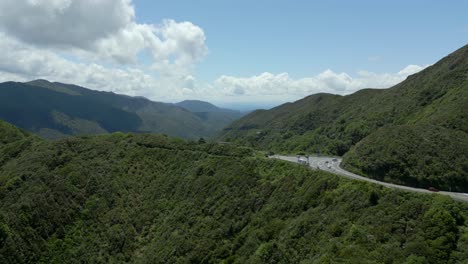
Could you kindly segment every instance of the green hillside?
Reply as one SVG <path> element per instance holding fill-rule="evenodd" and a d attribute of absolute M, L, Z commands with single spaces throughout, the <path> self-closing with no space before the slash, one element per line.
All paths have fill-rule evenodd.
<path fill-rule="evenodd" d="M 96 91 L 69 84 L 53 83 L 43 80 L 38 80 L 27 83 L 8 82 L 0 84 L 0 118 L 26 130 L 33 132 L 46 138 L 59 138 L 71 135 L 100 134 L 111 132 L 147 132 L 160 133 L 187 138 L 211 137 L 225 126 L 241 116 L 227 115 L 225 114 L 205 117 L 172 104 L 154 102 L 144 98 L 124 96 L 108 92 Z"/>
<path fill-rule="evenodd" d="M 193 113 L 206 123 L 209 128 L 214 131 L 221 131 L 225 127 L 245 115 L 245 114 L 239 111 L 232 110 L 218 107 L 210 103 L 202 101 L 196 100 L 184 100 L 184 101 L 174 104 L 185 109 Z"/>
<path fill-rule="evenodd" d="M 468 205 L 456 202 L 445 196 L 408 193 L 362 182 L 353 181 L 285 162 L 258 157 L 249 149 L 225 145 L 188 143 L 184 141 L 159 135 L 140 135 L 118 133 L 98 136 L 71 138 L 50 142 L 29 135 L 0 121 L 0 138 L 7 138 L 0 147 L 1 157 L 7 152 L 16 152 L 8 161 L 0 163 L 0 263 L 463 263 L 468 257 Z"/>
<path fill-rule="evenodd" d="M 1 133 L 0 142 L 0 146 L 4 147 L 3 146 L 9 143 L 16 142 L 29 137 L 31 136 L 28 133 L 23 131 L 12 125 L 8 123 L 0 121 L 0 129 Z"/>
<path fill-rule="evenodd" d="M 227 112 L 240 114 L 240 111 L 236 111 L 234 110 L 217 107 L 217 106 L 210 103 L 198 100 L 185 100 L 175 104 L 176 105 L 181 107 L 189 111 L 194 112 Z"/>
<path fill-rule="evenodd" d="M 404 185 L 409 185 L 427 188 L 431 186 L 437 186 L 445 190 L 458 191 L 466 191 L 468 165 L 467 153 L 468 147 L 468 138 L 467 133 L 438 126 L 428 125 L 402 125 L 400 126 L 391 126 L 380 129 L 357 144 L 346 156 L 346 167 L 359 174 L 363 174 L 381 180 L 394 182 Z"/>
<path fill-rule="evenodd" d="M 221 139 L 251 146 L 256 148 L 286 153 L 303 152 L 318 153 L 344 156 L 344 164 L 346 168 L 363 173 L 371 177 L 417 186 L 426 187 L 430 184 L 446 190 L 468 191 L 468 168 L 465 161 L 468 160 L 468 45 L 467 45 L 422 71 L 409 77 L 401 83 L 388 89 L 365 89 L 350 95 L 344 96 L 325 94 L 315 94 L 293 103 L 285 104 L 267 111 L 257 111 L 241 119 L 224 129 Z M 421 132 L 415 142 L 408 137 L 415 133 L 405 134 L 404 129 Z M 444 139 L 440 142 L 425 143 L 421 133 L 428 135 L 433 140 Z M 427 160 L 428 164 L 421 170 L 421 163 L 410 162 L 403 159 L 423 161 Z M 395 155 L 388 149 L 391 142 L 391 149 L 400 154 Z M 436 163 L 442 166 L 433 170 Z"/>

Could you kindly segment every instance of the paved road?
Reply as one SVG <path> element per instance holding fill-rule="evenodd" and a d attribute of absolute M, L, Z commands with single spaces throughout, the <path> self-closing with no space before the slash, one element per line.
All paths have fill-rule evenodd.
<path fill-rule="evenodd" d="M 435 193 L 425 189 L 416 188 L 405 186 L 384 182 L 379 181 L 365 177 L 349 172 L 345 170 L 340 167 L 342 160 L 341 158 L 325 157 L 315 157 L 309 156 L 310 167 L 313 169 L 319 169 L 352 179 L 366 181 L 385 186 L 385 187 L 399 189 L 413 192 L 426 193 L 434 194 Z M 451 197 L 456 200 L 464 202 L 468 202 L 468 194 L 464 193 L 449 192 L 441 191 L 436 193 L 438 194 L 447 195 Z M 276 155 L 269 157 L 297 163 L 299 162 L 297 156 L 287 156 Z M 333 161 L 334 158 L 337 161 Z"/>

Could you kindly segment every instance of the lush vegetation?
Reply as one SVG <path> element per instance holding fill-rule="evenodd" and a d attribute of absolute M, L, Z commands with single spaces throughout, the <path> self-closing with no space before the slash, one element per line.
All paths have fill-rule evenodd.
<path fill-rule="evenodd" d="M 9 121 L 21 127 L 33 130 L 35 128 L 49 128 L 61 131 L 66 134 L 71 132 L 69 127 L 59 120 L 54 120 L 53 111 L 60 111 L 65 115 L 72 116 L 80 119 L 93 121 L 107 131 L 123 131 L 136 130 L 141 122 L 137 115 L 105 105 L 93 101 L 89 102 L 86 98 L 79 96 L 64 94 L 46 89 L 35 88 L 25 84 L 11 82 L 0 84 L 1 99 L 0 108 L 0 115 L 2 119 Z"/>
<path fill-rule="evenodd" d="M 466 163 L 468 152 L 467 144 L 468 122 L 468 77 L 468 44 L 420 73 L 408 77 L 404 82 L 386 90 L 366 89 L 347 96 L 324 94 L 316 94 L 293 103 L 289 103 L 267 111 L 257 111 L 235 122 L 223 131 L 221 139 L 266 150 L 287 153 L 303 152 L 342 155 L 353 150 L 343 158 L 350 168 L 370 176 L 420 186 L 432 184 L 439 188 L 449 190 L 450 188 L 468 192 L 468 170 Z M 422 133 L 415 141 L 410 138 L 417 131 Z M 433 140 L 444 141 L 427 143 L 425 136 Z M 413 131 L 407 135 L 403 131 Z M 352 150 L 354 146 L 358 149 Z"/>
<path fill-rule="evenodd" d="M 193 113 L 206 123 L 206 125 L 210 131 L 216 131 L 218 132 L 228 125 L 242 117 L 245 113 L 244 112 L 218 107 L 210 103 L 202 101 L 196 100 L 184 100 L 184 101 L 174 104 L 185 109 Z"/>
<path fill-rule="evenodd" d="M 70 135 L 101 134 L 109 132 L 154 132 L 189 138 L 195 138 L 211 136 L 233 121 L 240 117 L 241 113 L 233 111 L 217 111 L 215 106 L 202 113 L 189 111 L 176 105 L 163 103 L 153 102 L 143 98 L 130 97 L 107 92 L 94 91 L 77 86 L 59 83 L 53 83 L 43 80 L 39 80 L 27 83 L 8 82 L 0 84 L 0 118 L 22 128 L 48 138 L 62 138 Z M 197 104 L 207 105 L 203 101 Z"/>
<path fill-rule="evenodd" d="M 375 179 L 393 182 L 404 185 L 410 185 L 425 188 L 436 186 L 446 190 L 462 192 L 468 190 L 468 179 L 467 175 L 468 167 L 468 133 L 436 126 L 419 126 L 403 125 L 401 126 L 390 126 L 379 130 L 364 139 L 346 154 L 344 167 L 359 174 L 368 175 Z M 419 151 L 415 154 L 414 149 Z"/>
<path fill-rule="evenodd" d="M 0 122 L 0 232 L 0 263 L 288 263 L 462 263 L 468 259 L 468 206 L 440 195 L 413 194 L 366 183 L 352 181 L 322 172 L 309 170 L 301 166 L 258 156 L 251 149 L 198 142 L 190 142 L 158 135 L 139 135 L 118 133 L 100 136 L 69 138 L 54 142 L 48 142 L 29 135 L 10 125 Z"/>

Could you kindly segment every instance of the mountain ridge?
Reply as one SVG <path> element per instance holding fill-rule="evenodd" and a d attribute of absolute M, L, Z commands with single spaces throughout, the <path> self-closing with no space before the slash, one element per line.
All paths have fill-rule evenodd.
<path fill-rule="evenodd" d="M 405 125 L 412 126 L 412 132 L 434 138 L 426 129 L 435 126 L 445 127 L 437 132 L 453 134 L 447 130 L 461 131 L 459 141 L 468 142 L 468 136 L 468 46 L 468 44 L 418 73 L 409 76 L 402 82 L 388 89 L 364 89 L 350 95 L 314 94 L 292 103 L 285 104 L 266 111 L 257 111 L 242 118 L 227 127 L 220 135 L 220 140 L 243 144 L 265 150 L 287 153 L 301 152 L 320 153 L 344 156 L 344 167 L 375 178 L 391 175 L 387 180 L 402 184 L 406 183 L 424 187 L 435 185 L 442 189 L 458 188 L 457 191 L 468 191 L 468 166 L 459 162 L 455 165 L 437 162 L 443 169 L 437 169 L 433 166 L 426 166 L 394 162 L 393 160 L 405 160 L 402 156 L 392 158 L 390 154 L 405 146 L 396 146 L 391 150 L 384 146 L 392 144 L 391 138 L 377 139 L 375 132 L 384 129 L 390 132 L 379 134 L 388 136 L 402 133 L 389 131 L 403 129 Z M 409 142 L 402 140 L 399 144 L 413 144 L 414 149 L 408 153 L 424 159 L 422 152 L 438 161 L 446 159 L 429 151 L 417 152 L 419 147 L 427 149 L 417 142 Z M 448 159 L 458 160 L 454 153 L 461 153 L 463 159 L 468 159 L 468 150 L 464 144 L 460 144 L 461 151 L 440 151 L 450 155 Z M 381 155 L 381 159 L 373 159 L 374 164 L 369 164 L 365 156 L 356 155 L 356 151 L 362 153 L 375 153 L 369 155 Z M 411 171 L 416 171 L 416 167 L 422 172 L 412 175 L 404 166 L 413 167 Z M 440 148 L 456 148 L 452 143 Z M 450 184 L 452 180 L 459 182 L 458 187 Z M 368 136 L 372 139 L 358 144 Z M 398 172 L 390 173 L 391 167 Z"/>
<path fill-rule="evenodd" d="M 211 137 L 227 124 L 240 117 L 240 115 L 222 114 L 210 114 L 204 116 L 171 103 L 155 102 L 143 97 L 134 97 L 108 92 L 98 91 L 75 85 L 38 79 L 27 83 L 7 82 L 0 84 L 0 118 L 27 130 L 34 132 L 46 138 L 58 138 L 71 135 L 94 134 L 113 132 L 162 133 L 185 138 L 197 139 L 201 137 Z"/>
<path fill-rule="evenodd" d="M 191 112 L 227 112 L 240 113 L 240 111 L 229 109 L 219 107 L 211 103 L 205 101 L 197 100 L 185 100 L 174 104 L 176 105 L 186 109 L 187 110 Z"/>

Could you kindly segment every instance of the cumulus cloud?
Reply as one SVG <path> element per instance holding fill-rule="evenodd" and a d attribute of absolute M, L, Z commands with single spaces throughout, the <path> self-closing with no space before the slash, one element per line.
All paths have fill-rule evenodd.
<path fill-rule="evenodd" d="M 137 64 L 138 54 L 144 50 L 150 55 L 153 62 L 152 69 L 159 71 L 163 71 L 168 74 L 176 70 L 179 71 L 190 68 L 207 54 L 206 39 L 204 32 L 201 28 L 189 22 L 178 22 L 169 19 L 158 25 L 138 24 L 133 22 L 129 24 L 123 29 L 109 37 L 96 41 L 90 54 L 92 56 L 97 56 L 101 59 L 106 59 L 110 58 L 121 64 Z"/>
<path fill-rule="evenodd" d="M 193 74 L 196 63 L 208 54 L 204 30 L 191 22 L 178 22 L 170 19 L 164 20 L 157 24 L 141 24 L 136 22 L 134 8 L 130 0 L 0 0 L 0 70 L 0 81 L 26 81 L 40 78 L 79 85 L 98 90 L 111 91 L 122 94 L 143 96 L 160 101 L 176 101 L 189 98 L 207 100 L 217 102 L 282 102 L 294 100 L 314 93 L 323 92 L 339 94 L 347 94 L 363 88 L 384 88 L 389 87 L 405 79 L 408 75 L 418 72 L 427 66 L 410 65 L 395 73 L 375 73 L 367 71 L 360 71 L 355 75 L 327 70 L 313 76 L 297 79 L 290 77 L 288 73 L 273 74 L 267 72 L 254 76 L 246 77 L 228 76 L 224 75 L 209 83 L 200 83 Z M 142 56 L 146 58 L 144 62 L 139 60 Z"/>
<path fill-rule="evenodd" d="M 167 101 L 175 101 L 189 98 L 207 100 L 218 102 L 265 102 L 269 101 L 280 102 L 295 100 L 314 93 L 325 92 L 337 94 L 348 94 L 363 88 L 386 88 L 404 80 L 407 76 L 425 68 L 425 66 L 410 65 L 395 73 L 375 73 L 367 71 L 359 71 L 355 77 L 345 73 L 337 73 L 329 69 L 310 77 L 295 79 L 290 77 L 288 73 L 273 74 L 266 72 L 256 76 L 246 77 L 222 76 L 210 83 L 199 83 L 192 74 L 163 74 L 157 77 L 138 67 L 111 68 L 95 63 L 78 62 L 64 58 L 56 52 L 27 45 L 0 32 L 0 50 L 9 51 L 0 54 L 0 81 L 24 81 L 41 78 L 50 80 L 76 84 L 98 90 L 111 91 L 124 94 L 145 96 L 154 100 Z"/>
<path fill-rule="evenodd" d="M 206 39 L 203 30 L 190 22 L 185 22 L 177 23 L 173 20 L 165 20 L 161 26 L 155 28 L 155 32 L 159 38 L 153 39 L 155 48 L 153 56 L 156 58 L 167 58 L 172 55 L 176 55 L 175 63 L 178 64 L 187 64 L 186 63 L 198 60 L 206 55 L 207 49 L 205 45 L 205 41 Z"/>
<path fill-rule="evenodd" d="M 11 80 L 18 81 L 25 81 L 35 79 L 46 79 L 76 84 L 100 90 L 112 91 L 132 95 L 137 95 L 156 83 L 155 79 L 141 70 L 136 68 L 117 69 L 107 68 L 99 64 L 74 62 L 66 59 L 51 51 L 38 49 L 21 43 L 0 33 L 0 50 L 8 50 L 8 52 L 0 54 L 0 79 L 3 81 Z"/>
<path fill-rule="evenodd" d="M 135 21 L 135 12 L 131 0 L 20 0 L 14 1 L 0 0 L 0 9 L 8 12 L 0 12 L 0 50 L 0 80 L 28 80 L 40 78 L 79 84 L 91 88 L 119 92 L 131 95 L 142 95 L 164 100 L 170 92 L 165 91 L 181 88 L 193 89 L 195 81 L 192 75 L 195 64 L 207 54 L 206 39 L 203 29 L 190 22 L 179 22 L 169 19 L 163 21 L 159 24 L 140 24 Z M 138 60 L 144 56 L 144 62 Z"/>
<path fill-rule="evenodd" d="M 296 79 L 291 78 L 287 73 L 274 74 L 266 72 L 259 75 L 245 78 L 229 76 L 222 76 L 214 82 L 214 86 L 224 94 L 234 96 L 238 95 L 255 96 L 288 96 L 299 99 L 301 97 L 316 93 L 324 92 L 336 94 L 349 94 L 363 88 L 387 88 L 404 80 L 408 75 L 413 74 L 428 66 L 409 65 L 397 73 L 382 73 L 380 74 L 367 71 L 361 71 L 354 77 L 346 73 L 336 73 L 329 69 L 311 77 Z"/>
<path fill-rule="evenodd" d="M 138 55 L 145 51 L 150 54 L 154 62 L 154 69 L 171 71 L 189 68 L 206 54 L 205 36 L 203 30 L 190 22 L 177 22 L 173 20 L 166 20 L 159 25 L 141 24 L 135 23 L 135 12 L 131 0 L 20 0 L 14 1 L 0 0 L 0 10 L 8 10 L 0 13 L 0 30 L 10 37 L 14 38 L 25 44 L 44 49 L 51 49 L 70 52 L 82 59 L 98 61 L 106 60 L 125 65 L 138 63 Z"/>
<path fill-rule="evenodd" d="M 1 29 L 11 35 L 25 42 L 43 46 L 48 46 L 88 48 L 96 41 L 116 33 L 127 26 L 134 18 L 135 14 L 133 9 L 129 0 L 78 0 L 17 0 L 13 1 L 5 0 L 1 0 L 0 5 L 0 25 Z"/>
<path fill-rule="evenodd" d="M 422 70 L 428 66 L 428 65 L 421 66 L 417 65 L 409 65 L 397 73 L 401 76 L 406 76 L 414 74 Z"/>

